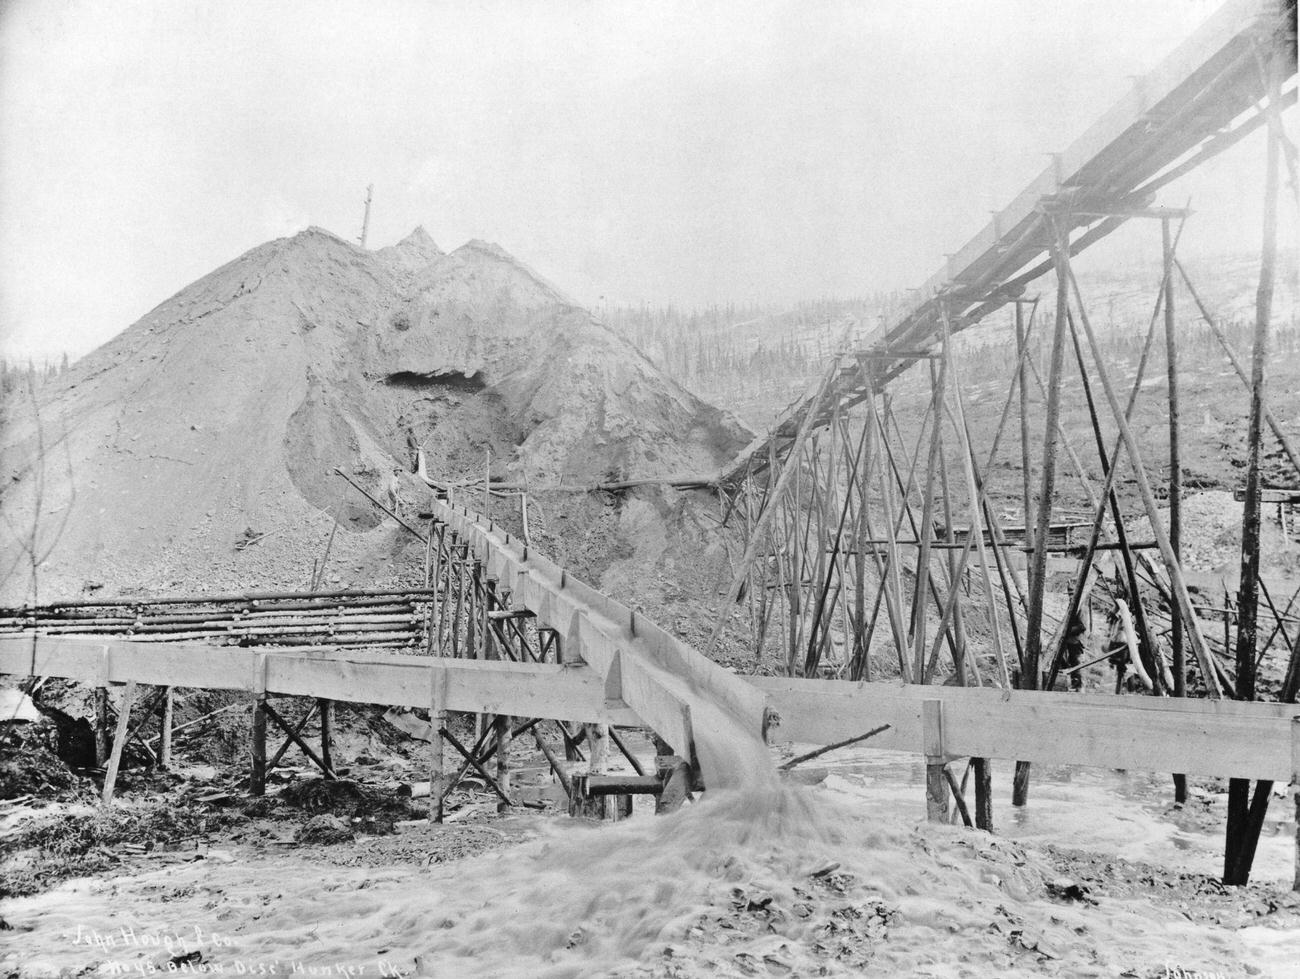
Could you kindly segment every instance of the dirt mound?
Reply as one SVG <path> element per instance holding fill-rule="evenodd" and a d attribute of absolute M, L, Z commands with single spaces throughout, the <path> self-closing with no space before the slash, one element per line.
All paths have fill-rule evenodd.
<path fill-rule="evenodd" d="M 318 815 L 313 817 L 299 829 L 295 836 L 296 842 L 303 843 L 332 844 L 352 841 L 356 837 L 351 828 L 338 817 L 329 815 Z"/>
<path fill-rule="evenodd" d="M 11 800 L 30 794 L 49 799 L 74 798 L 81 782 L 58 756 L 41 744 L 25 744 L 18 747 L 6 745 L 0 755 L 0 800 Z"/>
<path fill-rule="evenodd" d="M 0 469 L 0 505 L 14 518 L 0 535 L 0 601 L 16 603 L 31 598 L 28 551 L 48 557 L 39 574 L 44 597 L 71 597 L 86 589 L 156 593 L 182 588 L 229 589 L 256 583 L 304 586 L 336 518 L 343 532 L 333 544 L 330 583 L 381 583 L 399 565 L 412 539 L 332 472 L 337 466 L 388 506 L 416 506 L 423 490 L 409 474 L 419 447 L 439 475 L 481 474 L 485 448 L 491 449 L 494 475 L 586 487 L 608 478 L 712 471 L 749 437 L 733 418 L 705 405 L 660 373 L 638 351 L 497 246 L 475 241 L 445 255 L 422 228 L 393 246 L 372 253 L 314 228 L 255 248 L 183 290 L 41 390 L 36 405 L 18 395 L 3 406 Z"/>

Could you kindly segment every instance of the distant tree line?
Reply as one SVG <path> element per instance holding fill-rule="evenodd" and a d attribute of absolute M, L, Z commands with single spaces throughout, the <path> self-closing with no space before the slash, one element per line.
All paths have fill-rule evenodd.
<path fill-rule="evenodd" d="M 860 299 L 806 301 L 794 305 L 730 304 L 687 310 L 672 306 L 615 307 L 606 311 L 606 324 L 633 343 L 662 370 L 684 386 L 720 403 L 761 399 L 774 392 L 798 388 L 823 371 L 830 357 L 843 345 L 847 334 L 850 345 L 861 340 L 903 299 L 900 294 L 883 294 Z"/>
<path fill-rule="evenodd" d="M 830 357 L 842 347 L 847 332 L 850 346 L 865 339 L 877 327 L 894 321 L 906 300 L 901 293 L 882 293 L 859 299 L 803 302 L 793 306 L 730 304 L 687 310 L 672 306 L 615 307 L 606 311 L 606 324 L 629 340 L 675 381 L 717 404 L 740 410 L 758 424 L 785 407 L 825 372 Z M 967 383 L 1009 376 L 1017 358 L 1016 342 L 1008 324 L 992 320 L 956 337 L 962 375 Z M 1115 323 L 1098 337 L 1106 365 L 1135 362 L 1142 352 L 1146 324 Z M 1224 358 L 1217 340 L 1204 323 L 1184 321 L 1178 327 L 1180 361 L 1186 366 Z M 1275 319 L 1270 334 L 1270 358 L 1300 353 L 1300 327 L 1293 316 Z M 1254 324 L 1248 317 L 1221 323 L 1219 328 L 1244 364 L 1249 362 Z M 1040 314 L 1031 339 L 1031 355 L 1045 376 L 1045 357 L 1052 333 L 1052 316 Z M 1163 369 L 1165 350 L 1163 327 L 1158 323 L 1147 374 Z"/>
<path fill-rule="evenodd" d="M 0 397 L 6 396 L 14 390 L 38 387 L 46 381 L 65 374 L 69 369 L 70 363 L 68 355 L 65 351 L 57 363 L 45 358 L 39 366 L 30 357 L 24 364 L 0 356 Z"/>

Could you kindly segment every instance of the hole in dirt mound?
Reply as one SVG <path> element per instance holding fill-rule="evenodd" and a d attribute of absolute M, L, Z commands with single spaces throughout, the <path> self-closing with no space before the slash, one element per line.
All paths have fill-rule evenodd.
<path fill-rule="evenodd" d="M 387 375 L 383 380 L 384 384 L 390 387 L 418 390 L 430 387 L 437 387 L 472 393 L 483 390 L 486 384 L 481 372 L 466 373 L 454 371 L 436 371 L 432 372 L 398 371 Z"/>

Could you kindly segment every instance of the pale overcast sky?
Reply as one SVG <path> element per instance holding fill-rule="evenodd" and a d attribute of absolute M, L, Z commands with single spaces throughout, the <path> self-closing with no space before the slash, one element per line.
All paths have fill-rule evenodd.
<path fill-rule="evenodd" d="M 474 237 L 496 241 L 580 300 L 693 304 L 856 295 L 919 284 L 1059 150 L 1214 10 L 1213 0 L 986 0 L 979 2 L 817 0 L 464 2 L 248 2 L 0 0 L 0 344 L 10 356 L 80 354 L 109 338 L 183 286 L 265 240 L 319 225 L 350 239 L 359 235 L 365 185 L 375 184 L 370 245 L 388 245 L 421 223 L 446 250 Z M 1183 239 L 1189 252 L 1258 248 L 1261 142 L 1253 139 L 1165 194 L 1178 204 L 1190 193 L 1198 210 Z M 1295 208 L 1283 209 L 1292 242 Z"/>

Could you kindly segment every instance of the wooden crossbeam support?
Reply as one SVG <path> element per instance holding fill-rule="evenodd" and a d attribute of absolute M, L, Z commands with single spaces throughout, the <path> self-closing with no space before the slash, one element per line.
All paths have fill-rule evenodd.
<path fill-rule="evenodd" d="M 118 714 L 116 728 L 101 796 L 101 804 L 106 807 L 111 806 L 123 751 L 127 740 L 127 733 L 131 709 L 136 693 L 136 684 L 134 680 L 128 680 L 125 687 L 122 704 Z"/>
<path fill-rule="evenodd" d="M 449 730 L 442 728 L 440 733 L 465 760 L 484 779 L 486 784 L 495 792 L 505 806 L 514 806 L 513 802 L 494 778 Z"/>
<path fill-rule="evenodd" d="M 267 714 L 266 710 L 267 692 L 266 686 L 268 658 L 264 655 L 260 655 L 254 660 L 252 685 L 253 701 L 251 741 L 250 795 L 261 796 L 265 794 L 267 767 L 266 744 L 267 726 L 266 728 Z"/>
<path fill-rule="evenodd" d="M 333 780 L 337 778 L 334 772 L 320 757 L 317 753 L 299 734 L 299 729 L 292 726 L 264 699 L 262 709 L 265 713 L 288 737 L 322 772 L 327 780 Z M 268 765 L 266 771 L 269 772 L 271 766 Z"/>
<path fill-rule="evenodd" d="M 268 774 L 276 768 L 287 751 L 295 743 L 293 738 L 286 737 L 286 739 L 267 763 L 266 770 Z M 301 736 L 301 734 L 318 710 L 318 704 L 312 704 L 303 715 L 294 728 L 294 734 Z M 322 758 L 325 763 L 325 767 L 329 768 L 328 761 Z"/>

